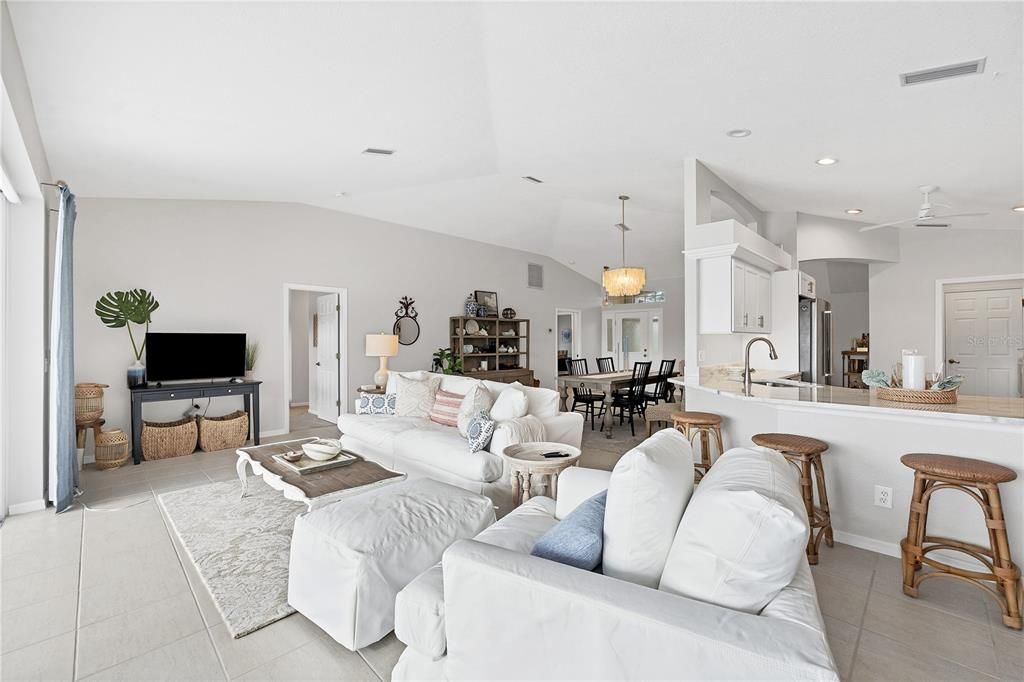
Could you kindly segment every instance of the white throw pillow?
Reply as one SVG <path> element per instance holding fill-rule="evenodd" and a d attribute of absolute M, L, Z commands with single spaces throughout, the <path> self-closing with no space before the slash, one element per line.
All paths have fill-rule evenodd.
<path fill-rule="evenodd" d="M 526 394 L 512 384 L 497 396 L 490 410 L 490 414 L 492 418 L 499 422 L 507 421 L 525 416 L 528 412 L 528 400 Z"/>
<path fill-rule="evenodd" d="M 693 457 L 690 442 L 676 429 L 665 429 L 658 432 L 624 455 L 615 466 L 610 477 L 604 525 L 604 542 L 602 568 L 605 575 L 652 587 L 657 587 L 681 517 L 693 490 Z"/>
<path fill-rule="evenodd" d="M 796 469 L 774 450 L 738 448 L 728 451 L 718 459 L 697 488 L 681 520 L 661 580 L 660 589 L 735 610 L 757 614 L 792 581 L 805 556 L 808 531 L 806 512 L 800 496 L 799 479 Z"/>
<path fill-rule="evenodd" d="M 468 427 L 471 420 L 479 411 L 489 412 L 493 404 L 493 396 L 482 383 L 478 381 L 472 387 L 468 388 L 460 406 L 457 423 L 459 433 L 464 437 L 468 437 Z"/>
<path fill-rule="evenodd" d="M 428 376 L 421 380 L 412 379 L 398 374 L 395 378 L 395 384 L 397 397 L 395 414 L 399 416 L 416 417 L 428 417 L 433 406 L 436 394 L 440 384 L 440 378 L 435 376 Z"/>

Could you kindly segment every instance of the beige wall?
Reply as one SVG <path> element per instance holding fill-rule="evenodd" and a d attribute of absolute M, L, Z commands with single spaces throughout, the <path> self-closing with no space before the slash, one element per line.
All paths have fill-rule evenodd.
<path fill-rule="evenodd" d="M 107 426 L 124 428 L 129 420 L 129 404 L 123 376 L 132 356 L 125 331 L 105 328 L 93 314 L 93 302 L 107 290 L 140 287 L 151 290 L 162 304 L 154 316 L 153 331 L 244 332 L 262 345 L 256 376 L 262 380 L 262 431 L 276 432 L 286 428 L 284 373 L 284 283 L 348 288 L 348 397 L 357 385 L 370 382 L 378 361 L 363 356 L 364 334 L 391 327 L 400 296 L 415 298 L 422 334 L 414 346 L 403 346 L 390 367 L 401 370 L 429 368 L 432 352 L 449 344 L 448 316 L 462 314 L 464 298 L 475 289 L 497 291 L 500 307 L 513 306 L 521 317 L 532 319 L 532 365 L 543 386 L 554 387 L 556 350 L 555 307 L 582 309 L 585 355 L 596 355 L 600 285 L 542 256 L 303 205 L 247 202 L 84 199 L 79 202 L 75 271 L 76 297 L 76 370 L 78 380 L 108 382 Z M 525 286 L 528 262 L 544 264 L 545 289 L 536 291 Z M 164 404 L 146 407 L 151 418 L 173 417 L 187 405 Z M 223 398 L 211 408 L 210 415 L 236 409 Z"/>
<path fill-rule="evenodd" d="M 902 348 L 914 348 L 929 357 L 929 365 L 941 365 L 941 359 L 935 358 L 936 314 L 935 290 L 937 280 L 955 278 L 1024 273 L 1024 235 L 1020 231 L 963 229 L 944 231 L 904 229 L 899 231 L 901 262 L 893 264 L 871 264 L 869 271 L 871 353 L 870 366 L 885 369 L 897 362 Z"/>

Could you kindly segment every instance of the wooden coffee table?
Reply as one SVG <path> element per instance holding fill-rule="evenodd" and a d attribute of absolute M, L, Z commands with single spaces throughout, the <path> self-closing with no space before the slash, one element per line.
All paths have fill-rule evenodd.
<path fill-rule="evenodd" d="M 548 477 L 549 481 L 548 491 L 551 498 L 557 499 L 557 479 L 560 472 L 569 467 L 577 464 L 581 454 L 579 449 L 569 445 L 555 442 L 532 442 L 507 446 L 502 453 L 509 465 L 511 471 L 513 492 L 513 506 L 517 506 L 531 497 L 531 490 L 534 476 Z M 568 453 L 569 457 L 555 458 L 546 458 L 542 456 L 545 452 L 557 452 Z"/>
<path fill-rule="evenodd" d="M 291 471 L 273 459 L 273 455 L 280 454 L 300 449 L 302 444 L 314 441 L 315 437 L 294 440 L 238 449 L 236 468 L 241 485 L 241 497 L 247 494 L 247 465 L 271 487 L 282 492 L 286 499 L 303 502 L 312 510 L 351 496 L 404 480 L 407 474 L 389 470 L 362 458 L 352 464 L 315 473 L 299 474 Z"/>

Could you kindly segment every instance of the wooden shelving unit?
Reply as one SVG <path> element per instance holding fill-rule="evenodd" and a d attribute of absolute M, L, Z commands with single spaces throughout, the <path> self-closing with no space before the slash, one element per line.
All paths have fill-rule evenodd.
<path fill-rule="evenodd" d="M 526 319 L 508 319 L 485 317 L 454 316 L 450 318 L 450 340 L 453 353 L 462 359 L 464 375 L 476 378 L 509 383 L 518 381 L 526 385 L 533 385 L 533 373 L 530 367 L 530 321 Z M 466 325 L 471 322 L 480 328 L 477 334 L 466 333 Z M 472 352 L 465 352 L 467 346 L 472 346 Z"/>

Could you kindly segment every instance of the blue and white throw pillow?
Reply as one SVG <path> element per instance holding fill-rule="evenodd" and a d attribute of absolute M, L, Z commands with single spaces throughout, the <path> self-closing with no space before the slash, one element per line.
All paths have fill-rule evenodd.
<path fill-rule="evenodd" d="M 356 414 L 383 415 L 394 415 L 396 408 L 396 400 L 397 396 L 395 393 L 377 394 L 360 393 L 359 399 L 357 403 Z"/>
<path fill-rule="evenodd" d="M 607 494 L 606 490 L 581 503 L 568 515 L 539 538 L 531 551 L 532 555 L 561 563 L 592 572 L 601 564 L 603 549 L 603 531 Z"/>
<path fill-rule="evenodd" d="M 496 426 L 497 422 L 491 417 L 487 411 L 480 410 L 472 417 L 467 428 L 467 436 L 470 452 L 477 452 L 486 448 L 490 441 Z"/>

